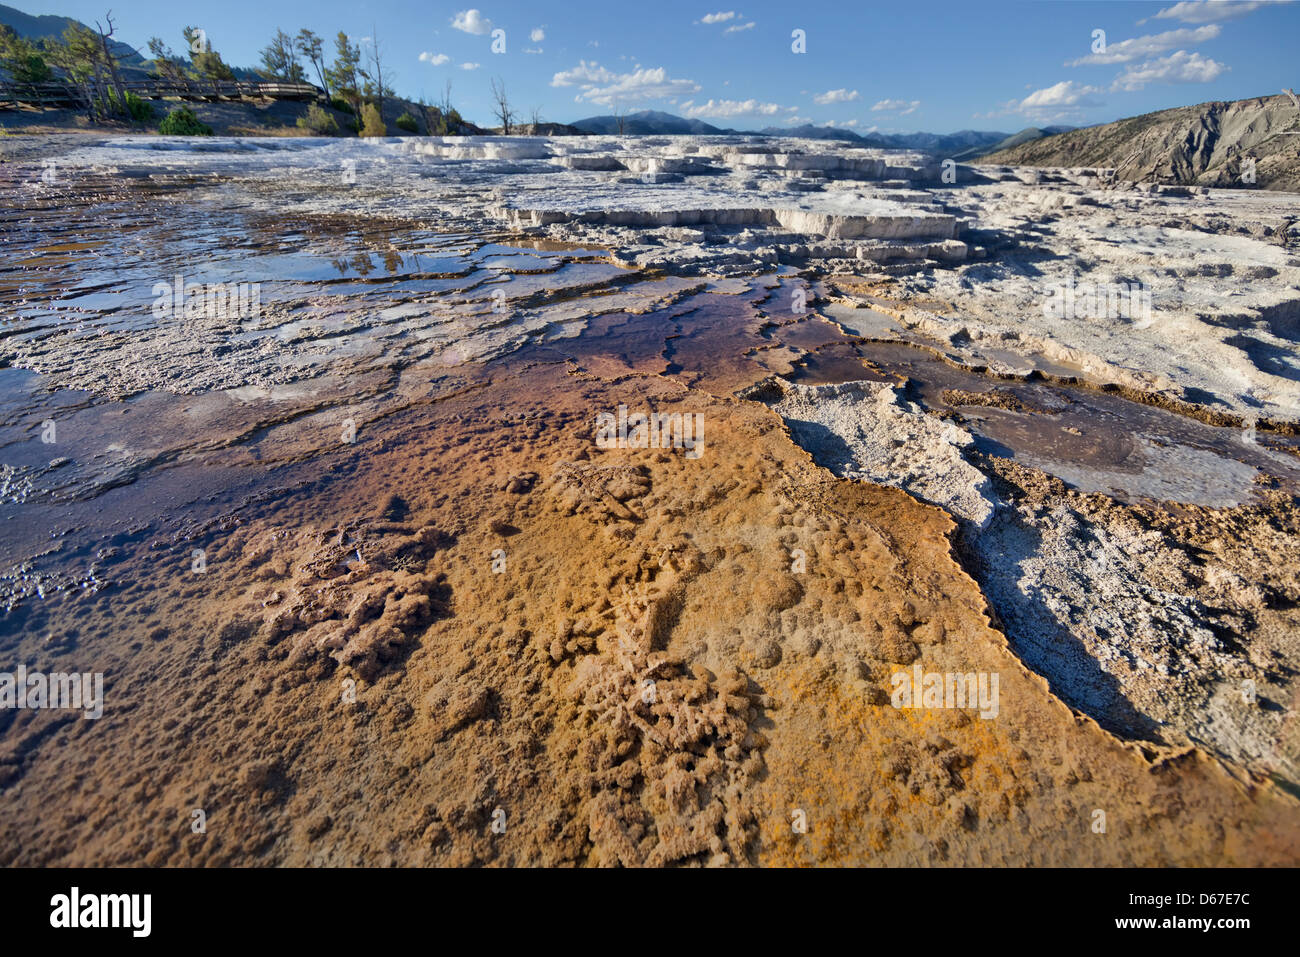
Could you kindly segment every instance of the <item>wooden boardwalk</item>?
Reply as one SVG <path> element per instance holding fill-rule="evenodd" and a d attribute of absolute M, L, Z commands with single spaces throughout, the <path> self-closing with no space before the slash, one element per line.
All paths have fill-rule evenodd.
<path fill-rule="evenodd" d="M 268 99 L 306 101 L 325 101 L 326 93 L 311 83 L 230 81 L 207 82 L 199 81 L 180 82 L 161 80 L 123 81 L 123 88 L 146 100 L 170 98 L 193 101 L 209 101 L 251 99 Z M 48 107 L 79 107 L 85 105 L 82 91 L 70 84 L 56 81 L 37 84 L 0 83 L 0 109 L 16 108 L 22 105 Z"/>

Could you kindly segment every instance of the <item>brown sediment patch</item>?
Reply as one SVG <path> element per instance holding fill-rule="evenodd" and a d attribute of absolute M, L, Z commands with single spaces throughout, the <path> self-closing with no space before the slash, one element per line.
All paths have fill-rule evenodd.
<path fill-rule="evenodd" d="M 944 403 L 951 406 L 974 406 L 1048 415 L 1060 413 L 1061 407 L 1033 401 L 1004 388 L 994 388 L 984 392 L 956 389 L 946 389 L 941 392 L 941 398 Z"/>
<path fill-rule="evenodd" d="M 136 550 L 117 566 L 120 586 L 47 608 L 10 649 L 28 663 L 106 671 L 105 717 L 97 722 L 12 711 L 4 729 L 5 863 L 402 864 L 1018 863 L 1267 864 L 1295 862 L 1299 850 L 1294 801 L 1269 786 L 1243 786 L 1200 758 L 1157 765 L 1061 705 L 988 626 L 984 597 L 951 555 L 952 520 L 894 490 L 833 480 L 793 446 L 771 412 L 645 375 L 574 379 L 561 364 L 501 365 L 489 386 L 400 410 L 361 431 L 356 447 L 322 454 L 318 480 L 169 547 Z M 623 404 L 704 415 L 706 452 L 695 460 L 676 449 L 599 451 L 591 441 L 593 414 Z M 927 671 L 995 672 L 1001 676 L 1000 715 L 894 709 L 889 702 L 889 675 L 918 662 Z M 206 573 L 188 573 L 190 548 L 206 550 Z M 1107 811 L 1106 834 L 1091 832 L 1094 809 Z M 50 647 L 45 635 L 76 633 L 73 644 Z M 206 834 L 191 831 L 193 809 L 205 810 Z M 806 812 L 806 834 L 792 830 L 793 809 Z M 300 620 L 286 634 L 280 608 Z"/>

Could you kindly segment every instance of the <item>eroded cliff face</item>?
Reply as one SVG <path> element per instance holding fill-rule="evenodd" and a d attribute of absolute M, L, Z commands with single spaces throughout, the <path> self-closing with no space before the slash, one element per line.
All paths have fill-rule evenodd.
<path fill-rule="evenodd" d="M 983 157 L 980 162 L 1014 165 L 1075 168 L 1087 167 L 1111 169 L 1120 181 L 1223 187 L 1252 187 L 1293 192 L 1300 188 L 1300 135 L 1300 111 L 1285 93 L 1270 96 L 1171 109 L 1043 138 Z"/>
<path fill-rule="evenodd" d="M 1098 389 L 1114 366 L 1070 367 L 1040 339 L 942 331 L 955 314 L 918 292 L 919 277 L 769 264 L 752 234 L 733 243 L 725 279 L 692 262 L 689 238 L 627 255 L 594 244 L 611 226 L 582 221 L 511 235 L 467 200 L 428 213 L 442 228 L 316 209 L 279 221 L 262 210 L 273 184 L 228 167 L 216 178 L 177 178 L 115 150 L 122 167 L 94 170 L 6 215 L 23 248 L 0 278 L 9 323 L 3 384 L 3 617 L 0 668 L 104 674 L 103 717 L 50 708 L 0 709 L 0 862 L 8 864 L 1288 864 L 1298 860 L 1296 677 L 1300 672 L 1296 442 L 1281 417 L 1244 437 L 1240 415 L 1143 387 L 1148 349 L 1120 388 Z M 207 263 L 194 280 L 263 278 L 259 315 L 154 315 L 152 285 L 185 274 L 187 260 Z M 336 170 L 306 165 L 278 182 L 287 202 L 309 202 L 303 182 Z M 517 175 L 488 157 L 461 180 Z M 441 161 L 391 155 L 395 177 Z"/>

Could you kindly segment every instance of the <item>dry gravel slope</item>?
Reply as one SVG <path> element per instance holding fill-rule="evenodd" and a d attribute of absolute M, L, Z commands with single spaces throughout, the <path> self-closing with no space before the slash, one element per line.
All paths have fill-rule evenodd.
<path fill-rule="evenodd" d="M 1255 158 L 1257 186 L 1273 190 L 1300 191 L 1300 113 L 1285 94 L 1228 102 L 1212 102 L 1166 110 L 1046 137 L 983 157 L 982 163 L 1055 167 L 1113 167 L 1121 180 L 1217 186 L 1241 185 L 1242 159 Z"/>

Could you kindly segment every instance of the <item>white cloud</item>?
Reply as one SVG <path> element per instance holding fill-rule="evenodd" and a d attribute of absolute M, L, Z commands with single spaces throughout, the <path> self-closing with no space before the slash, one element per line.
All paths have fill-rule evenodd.
<path fill-rule="evenodd" d="M 492 28 L 492 22 L 483 16 L 479 10 L 473 8 L 459 12 L 452 18 L 451 25 L 454 29 L 474 35 L 481 35 L 489 32 Z"/>
<path fill-rule="evenodd" d="M 435 54 L 426 51 L 419 54 L 419 60 L 423 62 L 427 62 L 435 66 L 439 66 L 450 62 L 450 56 L 443 54 Z"/>
<path fill-rule="evenodd" d="M 835 103 L 850 102 L 859 98 L 859 92 L 855 90 L 851 91 L 842 88 L 835 90 L 827 91 L 826 93 L 818 94 L 813 97 L 814 101 L 821 105 L 825 105 Z"/>
<path fill-rule="evenodd" d="M 725 22 L 734 19 L 740 15 L 733 11 L 728 11 L 708 14 L 696 23 L 711 24 Z"/>
<path fill-rule="evenodd" d="M 543 48 L 524 48 L 522 53 L 529 54 L 541 54 L 544 52 Z"/>
<path fill-rule="evenodd" d="M 545 31 L 541 26 L 532 30 L 529 36 L 532 43 L 541 43 L 545 38 Z"/>
<path fill-rule="evenodd" d="M 468 71 L 474 70 L 480 68 L 481 64 L 477 62 L 465 62 L 460 65 L 460 69 Z"/>
<path fill-rule="evenodd" d="M 810 118 L 802 116 L 795 115 L 784 118 L 784 122 L 788 125 L 795 126 L 805 124 L 810 122 Z"/>
<path fill-rule="evenodd" d="M 1129 67 L 1115 79 L 1111 90 L 1137 91 L 1150 83 L 1182 83 L 1211 82 L 1229 69 L 1223 64 L 1194 52 L 1180 50 L 1169 56 L 1160 58 Z"/>
<path fill-rule="evenodd" d="M 1096 53 L 1066 62 L 1065 66 L 1100 65 L 1126 63 L 1158 54 L 1171 49 L 1199 44 L 1215 38 L 1221 33 L 1222 28 L 1215 23 L 1193 29 L 1183 28 L 1108 44 L 1104 53 Z"/>
<path fill-rule="evenodd" d="M 618 75 L 605 68 L 601 67 L 594 61 L 589 63 L 583 59 L 578 66 L 570 70 L 558 72 L 552 77 L 551 86 L 557 87 L 577 85 L 581 86 L 612 82 Z"/>
<path fill-rule="evenodd" d="M 728 27 L 724 30 L 724 34 L 731 34 L 746 31 L 755 27 L 755 22 L 751 21 L 741 25 L 733 25 Z"/>
<path fill-rule="evenodd" d="M 686 117 L 711 117 L 728 118 L 738 116 L 769 116 L 778 113 L 782 108 L 776 103 L 765 103 L 752 99 L 741 101 L 724 99 L 720 100 L 709 99 L 705 104 L 693 105 L 691 100 L 680 104 Z"/>
<path fill-rule="evenodd" d="M 1028 110 L 1059 107 L 1090 106 L 1101 105 L 1092 98 L 1103 91 L 1091 86 L 1075 84 L 1074 81 L 1063 81 L 1050 87 L 1035 91 L 1019 103 L 1021 110 Z"/>
<path fill-rule="evenodd" d="M 899 112 L 900 115 L 908 115 L 914 112 L 921 104 L 920 100 L 906 101 L 895 99 L 885 99 L 878 102 L 871 107 L 871 111 L 878 111 Z"/>
<path fill-rule="evenodd" d="M 1036 124 L 1044 124 L 1082 119 L 1084 109 L 1104 105 L 1096 97 L 1106 91 L 1098 87 L 1077 84 L 1073 81 L 1063 81 L 1050 87 L 1035 91 L 1022 100 L 1011 100 L 1000 109 L 983 114 L 973 114 L 974 118 L 986 120 L 1009 115 L 1019 115 Z"/>
<path fill-rule="evenodd" d="M 555 73 L 550 84 L 555 87 L 578 86 L 582 91 L 575 96 L 575 102 L 585 101 L 607 106 L 622 102 L 652 99 L 666 99 L 670 97 L 695 94 L 701 87 L 692 80 L 670 78 L 662 67 L 651 69 L 637 68 L 631 73 L 614 73 L 594 62 L 580 61 L 579 67 Z"/>
<path fill-rule="evenodd" d="M 825 125 L 829 127 L 852 128 L 857 126 L 859 122 L 857 119 L 853 119 L 846 121 L 839 121 L 831 120 L 826 122 Z"/>
<path fill-rule="evenodd" d="M 1158 19 L 1174 19 L 1188 23 L 1209 23 L 1241 17 L 1267 5 L 1269 0 L 1183 0 L 1171 7 L 1162 9 L 1154 17 Z"/>

